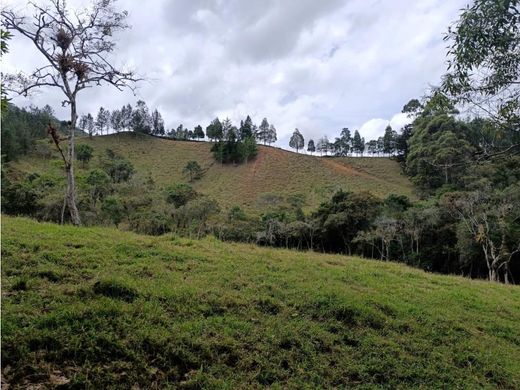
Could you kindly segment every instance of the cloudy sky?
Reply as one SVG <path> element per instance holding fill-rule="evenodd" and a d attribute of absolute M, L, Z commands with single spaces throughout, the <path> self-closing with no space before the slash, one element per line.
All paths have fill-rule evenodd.
<path fill-rule="evenodd" d="M 95 113 L 101 104 L 111 110 L 141 98 L 152 108 L 157 107 L 163 115 L 168 129 L 183 124 L 190 128 L 200 123 L 204 127 L 215 117 L 228 117 L 237 125 L 248 113 L 258 125 L 264 116 L 278 129 L 279 145 L 285 147 L 294 128 L 299 128 L 306 140 L 327 135 L 332 140 L 343 127 L 358 129 L 367 140 L 380 136 L 389 122 L 397 130 L 408 120 L 400 111 L 409 99 L 422 96 L 428 87 L 437 84 L 445 69 L 446 42 L 442 38 L 448 27 L 454 21 L 467 0 L 152 0 L 143 1 L 119 0 L 116 7 L 128 10 L 131 29 L 117 35 L 116 63 L 134 68 L 147 81 L 141 82 L 136 96 L 105 87 L 84 91 L 78 98 L 79 111 Z M 15 36 L 10 45 L 10 52 L 3 60 L 2 71 L 24 70 L 28 72 L 43 61 L 38 52 L 22 38 Z M 50 104 L 61 118 L 66 118 L 67 112 L 60 103 L 63 99 L 59 91 L 45 90 L 31 97 L 14 99 L 18 105 L 39 105 Z M 26 9 L 25 0 L 3 1 L 23 13 Z M 69 5 L 75 6 L 83 0 L 69 1 Z"/>

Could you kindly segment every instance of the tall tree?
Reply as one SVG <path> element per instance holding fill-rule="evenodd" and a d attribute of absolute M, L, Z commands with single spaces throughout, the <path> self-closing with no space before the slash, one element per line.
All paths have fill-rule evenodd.
<path fill-rule="evenodd" d="M 352 140 L 352 147 L 354 152 L 362 155 L 364 151 L 364 139 L 362 139 L 358 130 L 355 130 L 353 139 Z"/>
<path fill-rule="evenodd" d="M 390 125 L 389 125 L 385 128 L 385 132 L 383 138 L 383 153 L 388 154 L 386 155 L 391 155 L 395 152 L 396 138 L 396 134 Z"/>
<path fill-rule="evenodd" d="M 108 130 L 110 126 L 110 112 L 106 109 L 104 107 L 100 107 L 98 113 L 96 117 L 95 125 L 96 131 L 97 132 L 102 135 L 105 130 L 108 134 Z"/>
<path fill-rule="evenodd" d="M 196 125 L 193 132 L 195 138 L 200 139 L 204 139 L 205 135 L 203 130 L 201 126 L 200 125 Z"/>
<path fill-rule="evenodd" d="M 304 146 L 304 138 L 297 128 L 296 128 L 293 133 L 290 139 L 289 144 L 290 147 L 296 149 L 297 154 Z"/>
<path fill-rule="evenodd" d="M 208 138 L 212 141 L 221 140 L 223 137 L 222 124 L 217 116 L 210 124 L 206 129 L 206 134 Z"/>
<path fill-rule="evenodd" d="M 161 135 L 161 136 L 165 134 L 164 121 L 160 113 L 156 108 L 152 113 L 151 117 L 152 129 L 152 134 L 157 135 Z"/>
<path fill-rule="evenodd" d="M 269 126 L 270 126 L 268 121 L 267 118 L 263 118 L 263 119 L 258 129 L 257 135 L 257 140 L 261 142 L 265 145 L 267 142 L 269 138 Z"/>
<path fill-rule="evenodd" d="M 132 110 L 131 125 L 132 130 L 137 133 L 150 134 L 152 129 L 152 121 L 150 113 L 146 102 L 142 100 L 138 100 L 135 109 Z"/>
<path fill-rule="evenodd" d="M 6 31 L 0 28 L 0 49 L 1 59 L 8 51 L 8 45 L 7 40 L 11 39 L 11 35 L 9 31 Z M 0 93 L 1 99 L 0 115 L 4 115 L 8 108 L 8 100 L 7 96 L 5 92 L 5 88 L 2 87 Z M 3 80 L 2 83 L 3 85 Z"/>
<path fill-rule="evenodd" d="M 327 136 L 324 136 L 318 140 L 316 147 L 317 151 L 319 151 L 321 156 L 324 152 L 327 155 L 328 152 L 330 147 L 330 143 Z"/>
<path fill-rule="evenodd" d="M 222 131 L 223 139 L 227 140 L 236 139 L 237 137 L 236 131 L 233 129 L 234 127 L 230 119 L 228 118 L 227 118 L 222 121 Z"/>
<path fill-rule="evenodd" d="M 113 130 L 117 133 L 119 133 L 122 129 L 122 115 L 120 110 L 117 109 L 113 111 L 112 112 L 110 116 L 110 124 Z"/>
<path fill-rule="evenodd" d="M 75 130 L 78 117 L 77 112 L 77 95 L 82 90 L 95 85 L 108 84 L 120 89 L 131 87 L 136 80 L 133 72 L 123 71 L 114 67 L 107 58 L 107 54 L 114 50 L 115 44 L 112 37 L 115 32 L 129 28 L 125 21 L 127 15 L 126 11 L 119 12 L 114 9 L 112 0 L 97 1 L 87 8 L 73 11 L 68 9 L 64 0 L 48 0 L 45 7 L 29 2 L 32 17 L 28 18 L 6 7 L 1 11 L 2 23 L 8 30 L 17 32 L 32 42 L 43 56 L 47 64 L 37 68 L 28 76 L 21 73 L 8 77 L 7 88 L 25 96 L 34 89 L 42 87 L 58 87 L 65 95 L 65 102 L 70 108 L 70 117 L 67 155 L 64 159 L 67 182 L 65 201 L 73 224 L 80 225 L 81 221 L 76 202 L 76 189 L 74 173 L 75 145 Z"/>
<path fill-rule="evenodd" d="M 445 39 L 451 43 L 448 52 L 448 71 L 443 80 L 443 91 L 459 102 L 475 110 L 478 115 L 487 117 L 495 122 L 498 130 L 514 133 L 516 145 L 520 146 L 520 73 L 520 2 L 516 0 L 474 0 L 472 5 L 463 10 L 458 21 L 449 29 Z"/>
<path fill-rule="evenodd" d="M 253 136 L 253 123 L 251 118 L 248 114 L 244 122 L 242 120 L 238 135 L 240 140 L 244 140 L 248 137 Z"/>
<path fill-rule="evenodd" d="M 274 125 L 271 122 L 267 135 L 267 142 L 270 146 L 273 142 L 274 144 L 277 140 L 277 131 Z"/>
<path fill-rule="evenodd" d="M 312 140 L 311 138 L 308 142 L 308 144 L 307 151 L 311 153 L 311 155 L 316 151 L 316 147 L 315 146 L 313 138 Z"/>
<path fill-rule="evenodd" d="M 123 106 L 120 111 L 121 113 L 121 121 L 122 129 L 127 131 L 131 129 L 132 125 L 132 120 L 133 112 L 132 108 L 130 104 L 126 104 L 128 105 Z"/>

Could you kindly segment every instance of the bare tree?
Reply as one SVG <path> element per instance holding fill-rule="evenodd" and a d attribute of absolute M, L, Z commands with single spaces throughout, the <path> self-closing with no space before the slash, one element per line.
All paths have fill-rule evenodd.
<path fill-rule="evenodd" d="M 1 10 L 2 24 L 6 29 L 14 31 L 31 40 L 46 61 L 47 65 L 39 67 L 30 75 L 21 74 L 5 76 L 6 89 L 26 96 L 34 89 L 42 87 L 55 87 L 60 89 L 66 97 L 61 105 L 70 107 L 70 114 L 67 156 L 64 160 L 67 179 L 67 185 L 64 203 L 68 208 L 72 223 L 76 225 L 82 224 L 76 203 L 76 194 L 74 174 L 75 136 L 74 132 L 77 120 L 77 95 L 81 90 L 98 85 L 109 84 L 120 90 L 127 88 L 134 89 L 134 82 L 139 80 L 132 71 L 118 69 L 110 63 L 107 56 L 113 51 L 115 44 L 112 39 L 112 34 L 118 30 L 123 30 L 129 27 L 125 22 L 127 11 L 118 12 L 113 7 L 114 0 L 98 0 L 87 9 L 71 11 L 67 9 L 65 0 L 47 0 L 44 7 L 30 1 L 29 6 L 32 11 L 32 17 L 21 15 L 10 9 Z"/>

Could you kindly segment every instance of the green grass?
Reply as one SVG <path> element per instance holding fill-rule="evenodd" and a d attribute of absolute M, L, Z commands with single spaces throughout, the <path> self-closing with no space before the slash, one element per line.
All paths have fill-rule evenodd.
<path fill-rule="evenodd" d="M 520 288 L 449 276 L 429 274 L 402 265 L 341 256 L 263 248 L 242 244 L 223 243 L 210 238 L 199 241 L 177 238 L 173 236 L 148 237 L 106 228 L 78 228 L 39 223 L 27 219 L 2 217 L 2 374 L 11 389 L 43 386 L 67 388 L 212 388 L 216 389 L 289 388 L 458 388 L 462 389 L 495 388 L 512 389 L 520 387 Z"/>
<path fill-rule="evenodd" d="M 169 140 L 134 134 L 114 135 L 78 139 L 78 143 L 89 143 L 94 149 L 94 158 L 84 169 L 81 164 L 77 164 L 77 175 L 86 175 L 87 171 L 99 165 L 98 158 L 108 148 L 129 159 L 137 169 L 136 180 L 145 181 L 149 176 L 154 180 L 157 190 L 161 190 L 175 182 L 187 182 L 182 172 L 188 161 L 195 160 L 207 171 L 202 179 L 192 184 L 196 190 L 217 200 L 223 209 L 227 209 L 234 205 L 239 205 L 250 212 L 263 212 L 262 198 L 265 193 L 274 193 L 285 196 L 297 193 L 304 194 L 306 198 L 305 212 L 313 210 L 322 202 L 329 199 L 333 192 L 341 188 L 350 191 L 371 191 L 375 196 L 384 197 L 391 193 L 406 195 L 413 198 L 413 186 L 401 172 L 398 163 L 387 158 L 322 158 L 289 152 L 281 149 L 259 146 L 259 154 L 255 161 L 239 165 L 222 165 L 215 161 L 210 150 L 212 144 L 205 142 L 185 142 Z M 34 153 L 13 164 L 15 168 L 28 173 L 36 172 L 47 173 L 51 171 L 56 175 L 63 175 L 61 163 L 42 158 L 40 154 Z M 59 156 L 54 152 L 54 160 Z"/>

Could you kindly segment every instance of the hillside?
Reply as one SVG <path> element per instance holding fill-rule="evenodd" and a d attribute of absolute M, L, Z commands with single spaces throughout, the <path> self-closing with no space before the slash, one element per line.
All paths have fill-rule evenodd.
<path fill-rule="evenodd" d="M 306 196 L 305 210 L 312 210 L 339 188 L 356 192 L 361 191 L 369 191 L 382 198 L 391 193 L 403 194 L 413 198 L 413 187 L 407 178 L 400 171 L 399 164 L 386 158 L 321 158 L 291 152 L 276 148 L 259 146 L 259 155 L 254 161 L 236 166 L 230 165 L 222 165 L 215 161 L 210 151 L 211 144 L 204 142 L 182 142 L 140 135 L 133 133 L 79 139 L 78 143 L 87 143 L 94 147 L 94 158 L 84 169 L 79 163 L 77 171 L 80 176 L 98 165 L 98 157 L 108 148 L 129 159 L 137 170 L 136 178 L 144 180 L 151 177 L 158 188 L 163 188 L 175 182 L 186 182 L 182 172 L 188 161 L 195 160 L 207 171 L 201 180 L 192 184 L 197 191 L 216 199 L 223 208 L 239 205 L 250 211 L 261 210 L 263 194 L 278 194 L 283 196 L 300 193 Z M 52 171 L 57 175 L 61 174 L 59 163 L 50 163 L 49 159 L 41 157 L 42 153 L 33 153 L 12 165 L 26 173 Z M 53 160 L 58 158 L 57 153 L 53 152 Z"/>
<path fill-rule="evenodd" d="M 520 288 L 426 273 L 397 264 L 340 256 L 262 248 L 248 245 L 223 243 L 210 238 L 199 241 L 177 238 L 173 236 L 148 237 L 106 228 L 80 228 L 38 223 L 27 219 L 2 217 L 2 361 L 3 377 L 10 389 L 51 387 L 70 388 L 258 388 L 268 386 L 275 388 L 499 388 L 520 388 Z"/>

